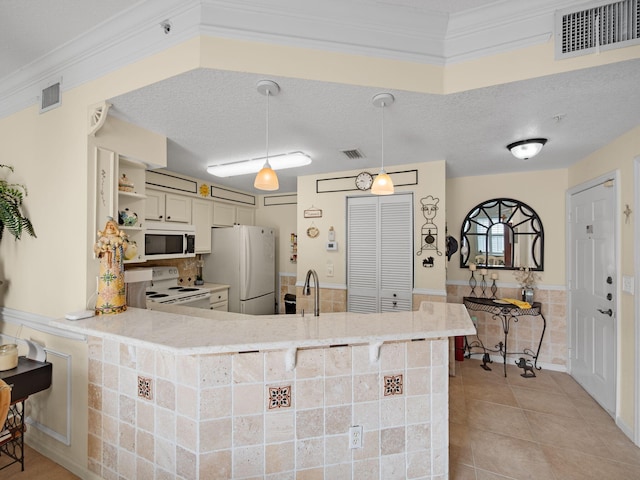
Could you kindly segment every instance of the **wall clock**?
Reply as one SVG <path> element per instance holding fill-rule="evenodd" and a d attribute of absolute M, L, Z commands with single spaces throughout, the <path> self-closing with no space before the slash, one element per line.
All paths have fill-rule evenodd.
<path fill-rule="evenodd" d="M 373 178 L 371 174 L 367 172 L 361 172 L 356 176 L 355 183 L 356 187 L 360 190 L 367 190 L 371 188 L 373 182 Z"/>

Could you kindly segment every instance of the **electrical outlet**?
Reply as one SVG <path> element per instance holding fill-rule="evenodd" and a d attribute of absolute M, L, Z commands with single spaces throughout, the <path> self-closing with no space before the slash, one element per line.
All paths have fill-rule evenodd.
<path fill-rule="evenodd" d="M 622 278 L 622 288 L 623 292 L 631 294 L 635 293 L 634 292 L 634 277 L 624 275 Z"/>
<path fill-rule="evenodd" d="M 362 444 L 363 426 L 351 426 L 349 429 L 349 445 L 351 449 L 362 448 Z"/>
<path fill-rule="evenodd" d="M 328 263 L 326 266 L 326 276 L 329 277 L 333 277 L 334 275 L 334 267 L 333 263 Z"/>

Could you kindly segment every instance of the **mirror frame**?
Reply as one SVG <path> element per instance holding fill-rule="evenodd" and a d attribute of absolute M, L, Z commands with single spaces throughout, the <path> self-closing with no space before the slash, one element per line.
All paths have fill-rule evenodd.
<path fill-rule="evenodd" d="M 475 220 L 482 212 L 492 222 L 487 226 L 483 225 L 487 230 L 487 236 L 492 227 L 499 224 L 508 225 L 510 229 L 514 227 L 509 222 L 518 211 L 523 220 L 519 221 L 516 226 L 527 227 L 527 232 L 514 232 L 514 235 L 533 235 L 530 254 L 534 265 L 507 266 L 503 265 L 488 265 L 486 254 L 484 264 L 477 264 L 478 267 L 489 269 L 512 270 L 517 270 L 522 267 L 528 267 L 534 271 L 544 271 L 544 232 L 542 222 L 536 212 L 528 205 L 518 200 L 507 198 L 497 198 L 482 202 L 471 209 L 465 217 L 461 228 L 460 239 L 460 268 L 469 268 L 469 239 L 467 235 L 472 227 L 479 223 Z M 493 222 L 486 210 L 498 208 L 498 222 Z M 508 217 L 503 218 L 502 211 L 508 212 Z M 536 251 L 539 247 L 539 259 Z M 481 234 L 471 234 L 475 236 Z"/>

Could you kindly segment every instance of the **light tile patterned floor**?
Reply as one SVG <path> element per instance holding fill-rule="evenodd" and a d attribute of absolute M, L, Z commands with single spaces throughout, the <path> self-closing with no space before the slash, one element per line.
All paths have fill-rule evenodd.
<path fill-rule="evenodd" d="M 618 428 L 611 417 L 567 374 L 543 370 L 536 371 L 537 377 L 527 379 L 520 376 L 521 370 L 513 365 L 508 366 L 508 378 L 504 377 L 502 364 L 491 364 L 492 371 L 482 370 L 479 360 L 467 359 L 456 363 L 456 377 L 450 377 L 450 480 L 640 480 L 640 450 Z"/>

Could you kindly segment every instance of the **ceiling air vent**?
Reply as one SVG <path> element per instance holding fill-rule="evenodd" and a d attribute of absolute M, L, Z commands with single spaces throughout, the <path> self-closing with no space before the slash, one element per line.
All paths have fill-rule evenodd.
<path fill-rule="evenodd" d="M 61 81 L 56 82 L 42 89 L 40 100 L 40 113 L 43 113 L 59 106 L 61 102 L 61 89 L 60 91 Z"/>
<path fill-rule="evenodd" d="M 342 152 L 347 158 L 351 159 L 351 160 L 364 158 L 364 155 L 357 149 L 350 149 L 348 150 L 342 150 Z"/>
<path fill-rule="evenodd" d="M 640 0 L 624 0 L 617 2 L 607 3 L 587 9 L 578 11 L 571 11 L 565 10 L 556 12 L 556 58 L 565 58 L 592 53 L 596 53 L 601 50 L 620 48 L 640 43 Z"/>

